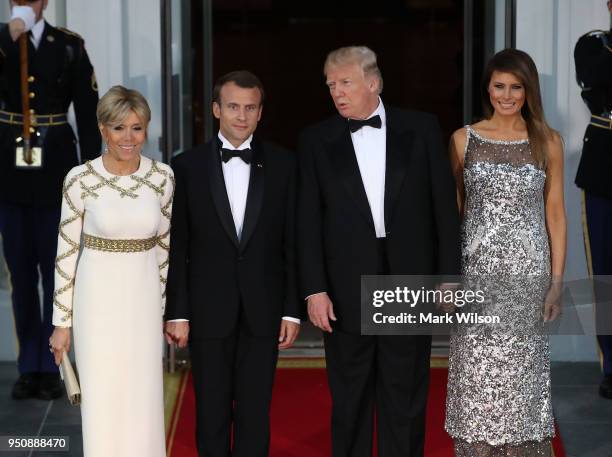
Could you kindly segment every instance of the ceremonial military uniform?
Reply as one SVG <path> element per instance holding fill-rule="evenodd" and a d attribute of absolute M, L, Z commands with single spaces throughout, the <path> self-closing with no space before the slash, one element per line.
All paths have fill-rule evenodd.
<path fill-rule="evenodd" d="M 590 275 L 612 275 L 612 33 L 603 31 L 592 31 L 579 38 L 574 52 L 577 78 L 582 90 L 581 94 L 592 115 L 585 134 L 582 154 L 575 182 L 584 192 L 584 206 L 585 238 Z M 603 357 L 604 380 L 600 389 L 601 396 L 612 398 L 612 335 L 599 335 L 598 340 Z M 598 332 L 608 333 L 611 326 L 612 313 L 608 302 L 597 307 Z M 596 287 L 595 292 L 598 302 L 602 301 L 602 295 Z"/>
<path fill-rule="evenodd" d="M 68 107 L 73 103 L 77 122 L 81 159 L 84 161 L 99 156 L 101 143 L 95 112 L 98 99 L 97 85 L 94 72 L 81 37 L 67 30 L 53 27 L 46 22 L 37 48 L 28 38 L 28 79 L 30 111 L 32 123 L 31 135 L 33 146 L 42 147 L 42 162 L 40 167 L 16 167 L 16 147 L 23 131 L 23 116 L 20 85 L 20 63 L 19 40 L 12 42 L 7 25 L 0 28 L 0 226 L 5 257 L 10 274 L 15 322 L 19 343 L 18 367 L 21 375 L 28 374 L 44 377 L 44 373 L 56 373 L 57 369 L 48 347 L 48 340 L 52 332 L 51 322 L 53 306 L 54 272 L 63 178 L 70 169 L 79 163 L 76 138 L 67 120 Z M 42 276 L 43 294 L 42 316 L 38 292 L 39 272 Z M 14 395 L 15 398 L 25 398 L 29 395 Z"/>

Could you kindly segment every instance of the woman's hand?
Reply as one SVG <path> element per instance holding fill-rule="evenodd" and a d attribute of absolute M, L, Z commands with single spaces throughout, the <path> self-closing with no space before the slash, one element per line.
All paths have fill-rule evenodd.
<path fill-rule="evenodd" d="M 69 352 L 71 343 L 71 331 L 69 327 L 55 327 L 55 328 L 49 340 L 49 346 L 51 351 L 54 355 L 56 365 L 60 365 L 64 351 Z"/>
<path fill-rule="evenodd" d="M 550 286 L 545 299 L 543 309 L 543 320 L 545 323 L 554 321 L 561 313 L 562 285 L 562 283 L 558 282 L 553 282 Z"/>

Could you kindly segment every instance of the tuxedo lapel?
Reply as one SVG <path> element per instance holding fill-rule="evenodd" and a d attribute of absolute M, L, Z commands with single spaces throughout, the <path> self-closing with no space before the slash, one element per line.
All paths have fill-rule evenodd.
<path fill-rule="evenodd" d="M 370 225 L 374 232 L 375 229 L 371 211 L 360 172 L 349 130 L 346 124 L 344 128 L 339 131 L 339 135 L 333 139 L 330 145 L 330 159 L 334 165 L 339 177 L 354 203 Z"/>
<path fill-rule="evenodd" d="M 386 159 L 384 209 L 385 221 L 385 227 L 389 229 L 391 217 L 405 177 L 407 170 L 409 155 L 412 142 L 412 137 L 409 131 L 403 129 L 391 108 L 386 107 L 386 122 L 387 126 L 386 143 Z"/>
<path fill-rule="evenodd" d="M 234 244 L 237 248 L 239 245 L 234 222 L 232 215 L 228 196 L 222 170 L 220 153 L 217 141 L 213 140 L 210 144 L 206 151 L 207 161 L 207 168 L 209 175 L 209 180 L 212 197 L 218 216 L 223 227 Z"/>
<path fill-rule="evenodd" d="M 251 147 L 253 154 L 253 159 L 251 163 L 249 183 L 243 226 L 242 234 L 239 246 L 240 252 L 244 251 L 256 227 L 263 203 L 264 189 L 264 155 L 262 145 L 255 138 L 251 143 Z"/>

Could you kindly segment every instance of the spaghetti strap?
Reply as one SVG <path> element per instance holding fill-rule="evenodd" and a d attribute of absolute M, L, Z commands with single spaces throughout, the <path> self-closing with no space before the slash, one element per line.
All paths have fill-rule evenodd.
<path fill-rule="evenodd" d="M 466 133 L 466 140 L 463 153 L 463 160 L 465 164 L 465 160 L 469 143 L 472 130 L 471 126 L 469 125 L 465 125 Z"/>

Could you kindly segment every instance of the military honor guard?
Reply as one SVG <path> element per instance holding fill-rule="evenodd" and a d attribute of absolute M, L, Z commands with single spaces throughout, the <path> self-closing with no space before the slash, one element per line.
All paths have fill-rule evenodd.
<path fill-rule="evenodd" d="M 577 79 L 582 91 L 581 95 L 591 113 L 591 118 L 585 133 L 582 154 L 575 182 L 584 192 L 584 233 L 590 275 L 612 275 L 612 238 L 610 234 L 612 230 L 612 31 L 595 30 L 582 36 L 577 43 L 574 52 Z M 601 352 L 604 376 L 599 391 L 602 397 L 612 399 L 612 335 L 598 334 L 598 341 Z M 601 304 L 597 307 L 598 333 L 609 333 L 609 329 L 612 325 L 612 314 L 609 303 L 603 296 L 602 289 L 595 288 L 596 301 Z M 612 1 L 607 1 L 608 10 L 612 15 Z"/>
<path fill-rule="evenodd" d="M 18 368 L 20 375 L 11 393 L 15 400 L 35 397 L 46 400 L 60 397 L 62 390 L 53 356 L 49 349 L 49 338 L 52 332 L 52 317 L 54 298 L 54 269 L 62 193 L 62 181 L 67 172 L 79 163 L 76 137 L 67 119 L 68 108 L 73 102 L 78 130 L 78 142 L 82 161 L 98 157 L 101 145 L 96 116 L 98 93 L 95 75 L 81 37 L 65 29 L 53 27 L 42 16 L 48 0 L 11 1 L 12 15 L 10 22 L 0 27 L 0 228 L 5 259 L 10 274 L 12 299 L 16 331 L 19 343 Z M 42 278 L 42 307 L 38 286 Z"/>

